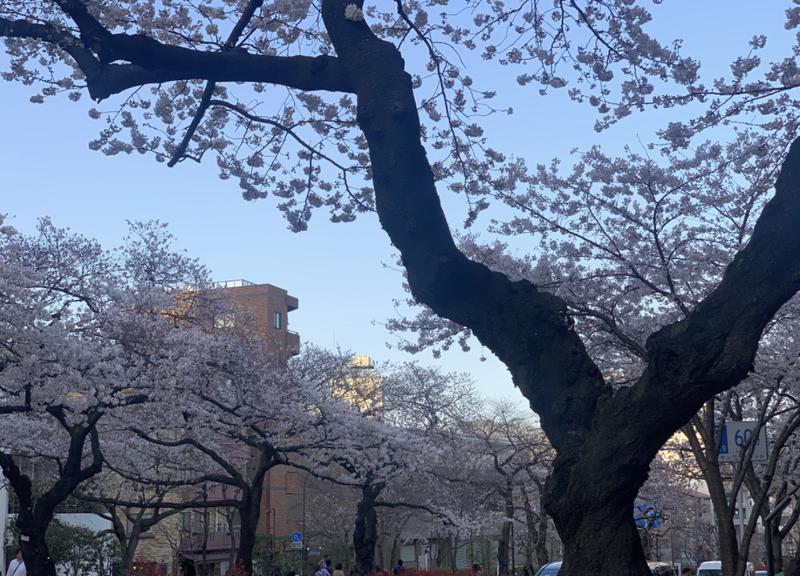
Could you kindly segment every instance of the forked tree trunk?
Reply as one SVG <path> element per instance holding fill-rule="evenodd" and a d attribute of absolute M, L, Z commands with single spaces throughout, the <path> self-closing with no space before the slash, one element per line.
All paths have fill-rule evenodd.
<path fill-rule="evenodd" d="M 633 499 L 659 446 L 690 419 L 709 398 L 738 384 L 751 371 L 762 332 L 777 310 L 800 290 L 800 141 L 795 140 L 780 173 L 774 197 L 765 205 L 748 242 L 727 266 L 719 284 L 678 321 L 662 327 L 643 343 L 627 342 L 645 360 L 641 376 L 629 387 L 618 391 L 603 376 L 578 335 L 566 301 L 528 281 L 512 279 L 466 257 L 455 244 L 437 192 L 437 179 L 422 143 L 422 129 L 414 93 L 415 79 L 405 71 L 402 57 L 395 43 L 376 37 L 360 10 L 364 0 L 321 0 L 321 13 L 335 56 L 275 58 L 256 64 L 262 56 L 240 53 L 241 76 L 224 68 L 232 59 L 163 44 L 150 38 L 108 31 L 78 2 L 57 2 L 64 14 L 80 28 L 81 37 L 93 45 L 76 63 L 84 68 L 91 96 L 98 99 L 144 83 L 183 78 L 250 81 L 257 67 L 259 81 L 304 90 L 342 91 L 357 96 L 357 123 L 367 140 L 376 211 L 394 246 L 399 250 L 413 297 L 438 315 L 467 328 L 508 367 L 516 383 L 536 411 L 561 461 L 556 482 L 551 482 L 547 501 L 566 550 L 565 576 L 588 575 L 649 576 L 633 520 Z M 51 32 L 26 33 L 40 40 L 77 46 L 79 38 L 53 40 Z M 619 466 L 593 453 L 611 449 L 631 465 Z M 363 515 L 365 528 L 375 521 L 374 514 Z M 530 126 L 530 138 L 548 138 Z M 464 145 L 453 129 L 456 152 Z M 426 34 L 411 23 L 409 33 Z M 595 431 L 608 422 L 607 435 Z M 491 187 L 490 175 L 477 173 Z M 403 2 L 396 3 L 404 19 Z"/>
<path fill-rule="evenodd" d="M 777 310 L 800 289 L 800 141 L 795 141 L 782 168 L 774 197 L 764 208 L 747 246 L 737 253 L 718 286 L 680 320 L 653 333 L 639 352 L 647 359 L 642 374 L 630 387 L 616 390 L 593 361 L 573 324 L 566 301 L 524 280 L 514 280 L 468 258 L 457 248 L 437 193 L 436 178 L 422 143 L 422 133 L 412 79 L 396 46 L 375 36 L 365 20 L 348 18 L 350 0 L 322 0 L 322 17 L 351 92 L 357 94 L 357 122 L 368 143 L 376 205 L 379 220 L 400 253 L 413 297 L 439 315 L 468 329 L 507 366 L 517 385 L 530 402 L 558 455 L 546 502 L 566 550 L 561 576 L 650 576 L 633 519 L 634 498 L 647 476 L 648 466 L 663 443 L 692 417 L 707 399 L 738 384 L 751 370 L 762 332 Z"/>

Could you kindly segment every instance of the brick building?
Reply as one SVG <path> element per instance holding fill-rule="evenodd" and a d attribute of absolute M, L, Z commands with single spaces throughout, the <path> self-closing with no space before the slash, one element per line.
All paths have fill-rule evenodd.
<path fill-rule="evenodd" d="M 188 559 L 197 565 L 205 561 L 208 576 L 223 576 L 230 565 L 238 542 L 240 524 L 235 512 L 219 509 L 196 509 L 184 511 L 161 522 L 142 537 L 137 556 L 142 559 L 155 561 L 165 573 L 176 573 L 179 562 Z M 283 360 L 300 353 L 300 336 L 289 329 L 289 313 L 298 309 L 298 300 L 284 289 L 268 284 L 257 284 L 244 280 L 217 282 L 214 287 L 229 301 L 224 312 L 214 319 L 215 328 L 241 329 L 255 334 L 263 341 L 268 352 Z M 265 478 L 262 497 L 262 511 L 259 519 L 258 532 L 273 537 L 276 541 L 289 539 L 289 534 L 302 528 L 302 519 L 298 517 L 298 505 L 302 500 L 303 480 L 297 472 L 283 465 L 270 470 Z M 223 486 L 209 486 L 206 493 L 209 500 L 231 497 L 230 489 Z"/>
<path fill-rule="evenodd" d="M 299 335 L 288 329 L 288 314 L 298 308 L 298 300 L 284 289 L 268 284 L 257 284 L 244 280 L 235 280 L 231 281 L 219 282 L 214 285 L 232 300 L 234 310 L 215 320 L 218 326 L 236 326 L 239 322 L 238 314 L 244 314 L 249 329 L 253 330 L 258 337 L 264 341 L 266 347 L 269 351 L 286 358 L 298 354 L 300 347 Z"/>

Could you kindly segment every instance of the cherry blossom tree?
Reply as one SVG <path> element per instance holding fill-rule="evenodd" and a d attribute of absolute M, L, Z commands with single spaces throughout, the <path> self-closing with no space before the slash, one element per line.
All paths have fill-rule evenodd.
<path fill-rule="evenodd" d="M 624 0 L 514 4 L 468 0 L 465 12 L 435 0 L 369 4 L 339 0 L 312 2 L 222 0 L 200 4 L 65 0 L 0 2 L 0 30 L 11 59 L 6 77 L 37 85 L 36 102 L 65 92 L 75 100 L 86 91 L 98 102 L 125 93 L 111 108 L 90 113 L 105 124 L 93 147 L 106 153 L 140 152 L 171 165 L 216 154 L 222 177 L 238 181 L 248 199 L 274 194 L 295 230 L 304 228 L 315 209 L 326 209 L 337 222 L 374 208 L 402 258 L 414 298 L 459 328 L 466 328 L 504 363 L 540 418 L 557 455 L 545 502 L 566 547 L 566 575 L 609 573 L 643 576 L 648 572 L 631 512 L 635 497 L 660 446 L 713 396 L 736 385 L 750 371 L 764 326 L 800 286 L 797 176 L 798 146 L 789 149 L 781 170 L 778 164 L 795 135 L 795 57 L 763 66 L 757 54 L 766 41 L 758 35 L 751 42 L 752 53 L 733 62 L 731 77 L 708 84 L 700 76 L 700 62 L 679 54 L 679 43 L 663 44 L 645 32 L 651 15 L 642 3 Z M 671 107 L 698 100 L 706 111 L 694 122 L 672 122 L 662 133 L 668 143 L 665 156 L 610 158 L 595 148 L 584 154 L 568 176 L 547 165 L 533 171 L 489 145 L 479 117 L 503 107 L 461 64 L 460 55 L 474 53 L 518 72 L 519 83 L 536 85 L 543 94 L 565 87 L 572 98 L 597 109 L 599 129 L 649 106 Z M 497 231 L 543 239 L 542 254 L 530 269 L 491 267 L 454 241 L 437 192 L 459 193 L 467 203 L 467 225 L 496 199 L 519 211 Z M 696 134 L 746 115 L 761 115 L 726 144 L 694 144 Z M 787 11 L 787 28 L 796 28 L 800 19 L 796 7 Z M 288 99 L 278 98 L 273 86 L 288 91 Z"/>
<path fill-rule="evenodd" d="M 502 514 L 497 555 L 498 569 L 501 574 L 511 574 L 513 539 L 528 540 L 527 550 L 531 566 L 533 553 L 539 554 L 536 565 L 544 565 L 547 561 L 546 543 L 548 518 L 537 500 L 544 495 L 544 484 L 553 458 L 552 449 L 541 430 L 534 427 L 530 419 L 520 414 L 509 404 L 497 404 L 474 420 L 463 422 L 461 433 L 465 436 L 468 453 L 474 458 L 485 460 L 492 471 L 491 475 L 483 479 L 484 500 L 496 495 L 498 507 Z M 523 516 L 523 521 L 518 521 L 518 510 Z M 513 531 L 517 532 L 516 538 L 512 538 Z M 521 537 L 518 531 L 523 528 Z"/>
<path fill-rule="evenodd" d="M 17 524 L 28 570 L 34 575 L 55 575 L 55 568 L 49 556 L 45 536 L 57 506 L 102 469 L 104 453 L 121 450 L 112 437 L 103 435 L 103 427 L 129 410 L 146 403 L 161 381 L 182 379 L 178 360 L 190 341 L 187 328 L 179 327 L 162 314 L 175 281 L 197 281 L 205 274 L 200 266 L 178 255 L 168 259 L 164 231 L 159 224 L 133 224 L 126 247 L 113 253 L 104 250 L 95 242 L 56 228 L 46 219 L 41 221 L 36 235 L 24 236 L 7 227 L 0 238 L 0 299 L 0 347 L 0 385 L 3 406 L 0 466 L 19 502 Z M 19 461 L 33 457 L 51 471 L 44 485 L 35 487 Z M 150 251 L 157 246 L 158 258 Z"/>
<path fill-rule="evenodd" d="M 191 480 L 191 484 L 208 483 L 210 496 L 203 506 L 224 506 L 237 510 L 240 521 L 240 535 L 236 547 L 236 558 L 250 574 L 266 473 L 276 466 L 290 464 L 291 456 L 309 452 L 313 449 L 323 450 L 332 443 L 339 442 L 339 435 L 349 435 L 348 429 L 336 413 L 337 403 L 325 410 L 326 392 L 330 380 L 337 372 L 318 365 L 307 369 L 308 358 L 299 359 L 287 366 L 283 360 L 272 357 L 258 336 L 218 330 L 197 335 L 193 349 L 184 360 L 193 371 L 186 385 L 179 382 L 164 387 L 155 407 L 131 420 L 129 429 L 140 438 L 162 448 L 175 450 L 178 455 L 188 451 L 198 472 Z"/>
<path fill-rule="evenodd" d="M 720 557 L 733 574 L 744 574 L 759 520 L 764 520 L 772 510 L 772 505 L 789 490 L 788 480 L 796 472 L 797 462 L 793 447 L 796 443 L 800 424 L 800 408 L 798 404 L 797 339 L 796 303 L 793 299 L 766 331 L 756 359 L 754 370 L 740 386 L 707 403 L 683 430 L 689 449 L 710 493 L 719 534 Z M 766 462 L 754 463 L 749 460 L 753 448 L 741 453 L 738 460 L 732 463 L 721 462 L 719 458 L 719 430 L 726 420 L 750 420 L 756 422 L 756 431 L 766 430 L 769 438 L 769 453 Z M 752 515 L 744 523 L 740 501 L 745 488 L 754 502 Z M 787 534 L 796 520 L 786 518 L 782 533 Z M 781 530 L 776 528 L 775 541 L 781 542 Z M 776 555 L 779 567 L 783 557 L 778 551 Z M 741 527 L 738 532 L 735 525 L 737 520 Z"/>
<path fill-rule="evenodd" d="M 319 366 L 332 366 L 327 384 L 329 401 L 321 406 L 322 418 L 329 428 L 326 442 L 301 451 L 302 459 L 293 461 L 294 465 L 306 469 L 313 475 L 353 489 L 358 495 L 354 517 L 353 540 L 356 568 L 362 574 L 370 573 L 374 569 L 380 509 L 399 509 L 420 510 L 433 514 L 441 513 L 429 495 L 405 489 L 410 485 L 416 485 L 416 477 L 426 472 L 431 461 L 435 461 L 437 448 L 433 434 L 439 421 L 446 418 L 436 401 L 449 393 L 457 395 L 456 387 L 449 386 L 451 376 L 411 364 L 381 369 L 364 376 L 349 354 L 333 354 L 316 348 L 305 363 L 316 371 Z"/>
<path fill-rule="evenodd" d="M 412 429 L 425 436 L 427 446 L 422 466 L 417 466 L 413 475 L 392 483 L 387 488 L 384 499 L 399 503 L 424 504 L 428 509 L 426 514 L 423 510 L 391 508 L 393 518 L 387 519 L 385 514 L 378 517 L 384 532 L 389 531 L 393 539 L 391 563 L 399 557 L 398 543 L 403 526 L 415 519 L 419 525 L 428 525 L 431 532 L 420 535 L 437 540 L 436 564 L 456 572 L 459 550 L 470 544 L 474 537 L 494 532 L 502 519 L 486 489 L 495 479 L 490 463 L 482 456 L 477 457 L 474 444 L 465 433 L 465 423 L 480 418 L 483 401 L 476 392 L 471 378 L 466 374 L 450 373 L 413 363 L 406 363 L 387 373 L 383 381 L 385 408 L 383 418 L 392 425 Z"/>
<path fill-rule="evenodd" d="M 209 470 L 198 465 L 197 459 L 191 451 L 186 450 L 182 453 L 146 442 L 123 426 L 115 430 L 105 428 L 102 437 L 116 436 L 115 444 L 125 449 L 117 451 L 105 450 L 103 471 L 81 486 L 74 495 L 83 500 L 100 506 L 106 511 L 99 514 L 108 520 L 118 543 L 122 559 L 120 568 L 126 573 L 133 570 L 137 555 L 137 551 L 143 535 L 150 533 L 163 522 L 184 511 L 222 506 L 232 502 L 211 500 L 203 497 L 202 478 Z M 130 419 L 120 419 L 127 425 Z"/>

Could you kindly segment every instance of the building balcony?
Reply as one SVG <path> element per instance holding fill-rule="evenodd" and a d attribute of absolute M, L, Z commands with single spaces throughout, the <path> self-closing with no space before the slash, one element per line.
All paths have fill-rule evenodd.
<path fill-rule="evenodd" d="M 298 333 L 287 330 L 286 340 L 286 344 L 287 352 L 291 355 L 298 355 L 300 352 L 300 337 Z"/>
<path fill-rule="evenodd" d="M 197 553 L 201 552 L 204 547 L 204 538 L 206 550 L 210 552 L 214 551 L 227 550 L 238 547 L 240 536 L 240 530 L 235 528 L 232 535 L 227 531 L 210 532 L 206 535 L 201 532 L 181 536 L 179 546 L 180 551 L 186 553 L 192 552 Z"/>

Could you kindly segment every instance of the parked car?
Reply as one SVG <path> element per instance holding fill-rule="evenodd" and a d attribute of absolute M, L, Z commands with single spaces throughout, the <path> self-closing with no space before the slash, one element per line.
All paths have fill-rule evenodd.
<path fill-rule="evenodd" d="M 707 561 L 701 563 L 698 567 L 697 576 L 722 576 L 721 561 Z"/>
<path fill-rule="evenodd" d="M 676 576 L 673 568 L 670 564 L 662 562 L 648 562 L 648 567 L 654 576 Z M 562 563 L 561 561 L 560 561 L 547 564 L 541 567 L 534 576 L 558 576 Z M 707 576 L 718 576 L 710 574 Z M 701 576 L 698 572 L 698 576 Z"/>
<path fill-rule="evenodd" d="M 675 576 L 675 572 L 673 567 L 671 564 L 663 562 L 648 562 L 648 567 L 653 575 L 654 576 Z"/>
<path fill-rule="evenodd" d="M 558 576 L 559 571 L 563 562 L 560 561 L 544 564 L 537 572 L 534 576 Z"/>

